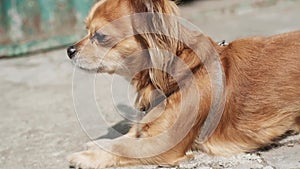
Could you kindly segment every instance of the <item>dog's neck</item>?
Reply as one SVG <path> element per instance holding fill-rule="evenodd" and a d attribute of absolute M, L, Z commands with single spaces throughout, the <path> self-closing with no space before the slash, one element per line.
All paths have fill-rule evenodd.
<path fill-rule="evenodd" d="M 179 45 L 183 47 L 179 49 L 176 54 L 179 59 L 186 64 L 189 69 L 186 75 L 184 70 L 183 72 L 180 64 L 173 63 L 172 67 L 174 72 L 179 71 L 175 80 L 171 75 L 167 74 L 166 76 L 162 75 L 164 72 L 157 70 L 154 72 L 149 69 L 141 71 L 140 73 L 136 74 L 134 78 L 132 79 L 132 83 L 138 91 L 142 90 L 142 89 L 147 87 L 152 86 L 151 88 L 160 90 L 164 96 L 164 97 L 168 97 L 177 91 L 189 84 L 188 81 L 191 76 L 196 73 L 202 70 L 205 70 L 204 65 L 205 60 L 201 60 L 200 58 L 205 58 L 209 57 L 210 52 L 206 52 L 200 53 L 205 56 L 198 57 L 196 53 L 190 48 L 183 45 Z M 218 43 L 214 42 L 210 37 L 201 36 L 205 42 L 204 44 L 209 46 L 213 50 L 214 50 L 213 54 L 217 53 L 221 58 L 223 50 L 227 47 L 218 45 Z M 199 44 L 195 44 L 196 47 L 200 47 L 204 45 L 199 40 Z M 162 79 L 154 76 L 166 77 L 168 78 Z"/>
<path fill-rule="evenodd" d="M 215 53 L 205 50 L 201 50 L 204 51 L 199 54 L 202 56 L 198 56 L 194 50 L 184 45 L 178 45 L 182 47 L 177 50 L 176 54 L 179 59 L 181 64 L 175 63 L 177 62 L 172 63 L 171 70 L 168 71 L 175 73 L 171 75 L 160 70 L 152 70 L 152 75 L 150 70 L 146 71 L 150 74 L 145 73 L 145 71 L 138 75 L 140 77 L 142 76 L 144 80 L 148 78 L 150 80 L 146 83 L 144 82 L 138 83 L 139 88 L 141 88 L 145 85 L 151 84 L 163 92 L 167 97 L 179 89 L 182 85 L 178 86 L 180 81 L 184 81 L 195 73 L 200 69 L 203 68 L 204 63 L 206 58 L 209 58 L 211 53 Z M 222 46 L 217 43 L 210 38 L 203 35 L 199 36 L 200 40 L 194 45 L 197 47 L 202 47 L 213 50 L 221 57 L 222 53 L 226 46 Z M 182 61 L 185 64 L 186 68 L 182 68 Z M 201 42 L 201 38 L 203 40 L 204 37 L 205 44 Z M 162 75 L 165 73 L 167 75 Z M 177 77 L 172 77 L 175 75 Z M 166 78 L 159 78 L 164 77 Z"/>

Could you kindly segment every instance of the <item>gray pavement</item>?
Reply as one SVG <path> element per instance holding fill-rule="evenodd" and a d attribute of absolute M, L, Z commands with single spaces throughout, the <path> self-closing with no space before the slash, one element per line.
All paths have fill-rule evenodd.
<path fill-rule="evenodd" d="M 0 168 L 7 169 L 47 169 L 68 168 L 65 158 L 68 154 L 82 150 L 82 145 L 90 139 L 82 129 L 78 121 L 73 104 L 72 90 L 73 66 L 66 57 L 65 49 L 46 52 L 18 58 L 0 60 L 0 90 L 1 94 L 0 101 Z M 300 30 L 300 0 L 264 0 L 247 1 L 225 0 L 223 1 L 197 1 L 182 7 L 182 14 L 207 34 L 217 41 L 225 39 L 229 41 L 238 38 L 248 36 L 267 35 L 296 30 Z M 300 169 L 300 134 L 281 141 L 281 146 L 275 147 L 268 151 L 240 155 L 229 157 L 211 157 L 200 152 L 195 152 L 195 159 L 183 163 L 176 168 L 225 169 Z M 111 126 L 122 120 L 122 116 L 115 111 L 111 87 L 112 77 L 107 75 L 97 75 L 95 79 L 96 89 L 96 100 L 99 110 L 104 113 L 107 124 Z M 111 132 L 105 124 L 98 124 L 94 121 L 90 124 L 93 137 L 100 136 L 107 132 Z M 157 168 L 157 166 L 140 166 L 132 168 Z M 89 111 L 89 107 L 83 110 Z M 94 75 L 87 75 L 88 78 Z"/>

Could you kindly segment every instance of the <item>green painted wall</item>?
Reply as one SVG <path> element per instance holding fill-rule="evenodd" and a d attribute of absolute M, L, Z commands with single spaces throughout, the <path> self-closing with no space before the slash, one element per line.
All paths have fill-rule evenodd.
<path fill-rule="evenodd" d="M 84 20 L 90 8 L 95 2 L 97 0 L 0 0 L 0 57 L 8 57 L 15 56 L 32 52 L 64 46 L 74 42 L 82 36 L 84 32 Z"/>

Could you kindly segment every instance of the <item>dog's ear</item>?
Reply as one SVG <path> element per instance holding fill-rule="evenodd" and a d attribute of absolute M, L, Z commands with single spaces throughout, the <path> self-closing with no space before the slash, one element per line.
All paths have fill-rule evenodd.
<path fill-rule="evenodd" d="M 180 30 L 178 21 L 176 17 L 174 17 L 178 15 L 178 8 L 176 4 L 172 1 L 166 0 L 131 0 L 131 5 L 132 11 L 136 14 L 133 17 L 133 28 L 135 32 L 145 45 L 148 49 L 151 62 L 152 65 L 148 65 L 151 67 L 149 71 L 152 83 L 159 89 L 163 91 L 167 91 L 169 87 L 167 86 L 168 82 L 165 82 L 168 78 L 167 72 L 172 62 L 180 43 L 178 43 L 178 38 Z"/>

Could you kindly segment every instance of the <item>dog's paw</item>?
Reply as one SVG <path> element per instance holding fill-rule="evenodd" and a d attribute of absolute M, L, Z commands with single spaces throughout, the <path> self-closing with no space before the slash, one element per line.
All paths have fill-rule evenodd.
<path fill-rule="evenodd" d="M 99 149 L 97 150 L 84 151 L 72 154 L 71 155 L 67 157 L 67 159 L 69 162 L 69 166 L 78 169 L 101 169 L 103 168 L 116 166 L 117 159 L 116 156 L 102 150 Z"/>

